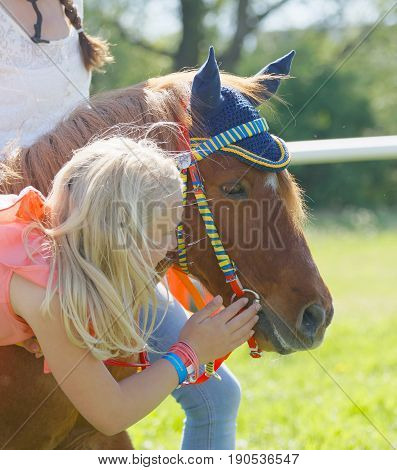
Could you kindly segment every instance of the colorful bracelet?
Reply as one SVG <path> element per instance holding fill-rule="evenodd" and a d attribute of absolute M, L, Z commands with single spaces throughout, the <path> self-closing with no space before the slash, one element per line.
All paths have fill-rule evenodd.
<path fill-rule="evenodd" d="M 172 352 L 167 352 L 166 354 L 162 356 L 162 358 L 168 360 L 175 368 L 177 372 L 179 380 L 179 386 L 176 388 L 179 388 L 182 383 L 186 380 L 187 376 L 187 370 L 185 365 L 184 364 L 182 359 L 176 354 Z"/>
<path fill-rule="evenodd" d="M 170 347 L 169 351 L 174 353 L 181 357 L 187 369 L 188 375 L 188 384 L 196 381 L 198 377 L 200 364 L 197 356 L 195 352 L 188 343 L 183 341 L 179 341 Z"/>

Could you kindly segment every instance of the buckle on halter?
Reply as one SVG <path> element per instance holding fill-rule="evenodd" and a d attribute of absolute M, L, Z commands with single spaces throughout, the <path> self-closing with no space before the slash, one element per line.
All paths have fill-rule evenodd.
<path fill-rule="evenodd" d="M 177 166 L 179 170 L 180 171 L 184 170 L 190 167 L 192 163 L 191 152 L 182 152 L 178 154 L 177 153 L 176 160 Z"/>
<path fill-rule="evenodd" d="M 251 289 L 243 288 L 242 291 L 245 292 L 253 294 L 254 298 L 254 301 L 259 303 L 260 302 L 260 298 L 259 294 L 252 290 Z M 231 297 L 231 303 L 233 302 L 236 296 L 236 293 L 233 293 Z"/>

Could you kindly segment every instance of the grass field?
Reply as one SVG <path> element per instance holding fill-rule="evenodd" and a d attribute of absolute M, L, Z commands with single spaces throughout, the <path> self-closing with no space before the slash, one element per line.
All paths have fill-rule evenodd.
<path fill-rule="evenodd" d="M 237 426 L 237 449 L 390 449 L 392 444 L 397 447 L 397 233 L 393 215 L 386 220 L 374 217 L 364 211 L 351 217 L 341 214 L 336 221 L 328 215 L 318 215 L 306 232 L 314 257 L 334 299 L 335 315 L 322 346 L 315 350 L 282 357 L 270 354 L 257 361 L 250 359 L 245 344 L 231 355 L 227 363 L 241 383 L 243 394 Z M 170 395 L 157 409 L 129 430 L 137 449 L 179 449 L 184 416 L 182 409 Z"/>

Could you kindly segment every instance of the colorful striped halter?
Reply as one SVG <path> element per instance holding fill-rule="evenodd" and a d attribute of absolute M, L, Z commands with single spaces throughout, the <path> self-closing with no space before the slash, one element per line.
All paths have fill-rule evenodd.
<path fill-rule="evenodd" d="M 183 183 L 183 206 L 187 206 L 187 190 L 188 176 L 190 175 L 193 189 L 199 212 L 203 220 L 207 235 L 211 242 L 219 266 L 225 277 L 225 282 L 230 285 L 234 293 L 231 300 L 233 301 L 235 297 L 242 297 L 246 291 L 254 295 L 255 300 L 259 301 L 260 297 L 257 293 L 249 289 L 244 289 L 239 280 L 235 263 L 231 260 L 224 247 L 217 230 L 213 215 L 209 207 L 203 182 L 197 168 L 197 163 L 215 152 L 223 150 L 237 154 L 250 164 L 254 163 L 267 169 L 282 169 L 290 163 L 290 155 L 283 141 L 275 136 L 271 135 L 280 147 L 280 159 L 276 162 L 263 156 L 257 156 L 241 147 L 233 145 L 238 141 L 269 131 L 268 124 L 264 118 L 259 118 L 232 128 L 210 138 L 190 138 L 191 160 L 186 167 L 181 170 L 181 175 Z M 179 267 L 185 274 L 189 274 L 186 245 L 183 224 L 177 226 L 178 251 Z M 262 352 L 253 337 L 248 340 L 251 358 L 261 358 Z M 206 365 L 206 375 L 217 375 L 214 370 L 213 362 Z"/>

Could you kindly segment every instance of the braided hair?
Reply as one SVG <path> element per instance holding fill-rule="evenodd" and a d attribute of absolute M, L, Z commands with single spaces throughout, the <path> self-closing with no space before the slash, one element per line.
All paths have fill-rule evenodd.
<path fill-rule="evenodd" d="M 64 7 L 65 14 L 75 29 L 79 31 L 79 41 L 84 63 L 87 70 L 98 69 L 102 67 L 106 63 L 112 62 L 113 58 L 109 50 L 109 46 L 108 42 L 97 37 L 94 37 L 87 34 L 82 29 L 82 21 L 72 0 L 60 0 L 61 5 Z"/>

